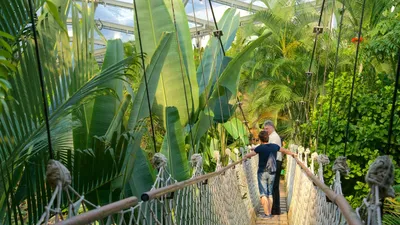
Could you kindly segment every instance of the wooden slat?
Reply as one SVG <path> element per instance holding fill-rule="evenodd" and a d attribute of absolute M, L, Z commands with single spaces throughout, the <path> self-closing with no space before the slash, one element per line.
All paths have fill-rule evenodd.
<path fill-rule="evenodd" d="M 256 221 L 256 225 L 264 225 L 268 224 L 275 225 L 288 225 L 287 205 L 286 196 L 287 196 L 285 188 L 286 187 L 285 183 L 281 179 L 280 184 L 280 199 L 281 215 L 275 215 L 271 218 L 268 219 L 264 218 L 258 217 Z M 261 215 L 264 213 L 262 207 L 260 207 L 259 211 L 259 215 Z"/>

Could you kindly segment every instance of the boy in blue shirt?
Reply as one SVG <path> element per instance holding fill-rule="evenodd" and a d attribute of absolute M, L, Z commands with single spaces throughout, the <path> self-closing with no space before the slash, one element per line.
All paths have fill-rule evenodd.
<path fill-rule="evenodd" d="M 258 154 L 259 156 L 258 169 L 257 173 L 261 204 L 262 204 L 264 211 L 264 215 L 261 216 L 264 218 L 272 218 L 271 212 L 273 200 L 272 196 L 273 192 L 273 186 L 276 170 L 276 159 L 278 151 L 284 154 L 287 154 L 295 157 L 297 155 L 288 150 L 283 148 L 276 144 L 268 143 L 269 139 L 269 134 L 265 131 L 261 131 L 258 136 L 261 143 L 260 145 L 256 147 L 253 151 L 245 155 L 245 158 L 250 158 Z"/>

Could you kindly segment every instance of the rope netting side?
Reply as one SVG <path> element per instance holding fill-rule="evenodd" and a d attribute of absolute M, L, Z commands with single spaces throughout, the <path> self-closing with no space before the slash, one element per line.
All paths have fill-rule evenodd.
<path fill-rule="evenodd" d="M 102 207 L 97 206 L 86 200 L 84 195 L 80 195 L 69 185 L 71 178 L 67 169 L 59 162 L 53 161 L 49 164 L 48 175 L 49 184 L 54 185 L 54 194 L 46 210 L 38 224 L 108 224 L 128 225 L 137 224 L 208 224 L 255 224 L 257 211 L 259 207 L 259 196 L 257 178 L 258 156 L 251 159 L 237 163 L 220 174 L 179 189 L 173 192 L 169 192 L 151 200 L 138 202 L 136 197 L 127 198 Z M 158 169 L 157 177 L 150 191 L 169 187 L 180 184 L 171 175 L 168 170 L 166 157 L 160 153 L 156 153 L 152 160 L 153 166 Z M 191 158 L 191 162 L 194 169 L 192 179 L 202 176 L 204 172 L 202 166 L 202 159 L 200 154 L 194 154 Z M 66 218 L 61 212 L 61 202 L 63 191 L 67 195 L 69 202 L 69 209 Z M 223 169 L 220 164 L 218 154 L 215 154 L 217 165 L 216 171 Z M 249 152 L 249 148 L 240 148 L 241 153 Z M 94 210 L 87 210 L 89 205 Z M 72 199 L 79 199 L 73 203 Z M 240 150 L 234 150 L 236 154 Z"/>
<path fill-rule="evenodd" d="M 353 224 L 382 225 L 382 217 L 381 213 L 382 199 L 394 196 L 394 191 L 392 186 L 394 182 L 394 167 L 390 156 L 379 156 L 371 165 L 366 176 L 366 181 L 370 187 L 370 193 L 363 201 L 362 205 L 354 211 L 345 200 L 342 193 L 341 176 L 348 175 L 350 169 L 346 161 L 346 157 L 342 156 L 337 157 L 333 165 L 332 169 L 335 174 L 332 185 L 328 188 L 324 184 L 323 167 L 329 164 L 329 158 L 325 155 L 318 155 L 315 151 L 311 156 L 311 163 L 308 167 L 308 156 L 310 151 L 301 146 L 291 144 L 290 150 L 298 153 L 298 162 L 295 158 L 287 157 L 287 170 L 286 181 L 288 193 L 289 221 L 290 224 L 333 224 L 331 225 Z M 319 164 L 317 175 L 314 169 L 315 161 Z"/>
<path fill-rule="evenodd" d="M 333 224 L 331 225 L 347 224 L 337 205 L 329 201 L 324 191 L 317 187 L 298 164 L 297 164 L 295 159 L 291 157 L 287 157 L 287 170 L 288 172 L 286 178 L 288 194 L 288 202 L 289 212 L 288 217 L 290 224 Z M 319 155 L 314 152 L 311 156 L 311 163 L 308 167 L 308 156 L 310 153 L 309 149 L 304 149 L 304 147 L 295 145 L 291 145 L 290 150 L 298 153 L 298 158 L 307 168 L 323 182 L 323 166 L 329 163 L 329 159 L 323 155 Z M 340 174 L 343 170 L 337 169 L 333 184 L 330 188 L 337 194 L 342 195 L 341 188 Z M 314 167 L 316 160 L 319 165 L 318 174 L 315 174 Z M 339 157 L 339 162 L 343 164 L 343 160 Z M 342 165 L 336 167 L 341 168 L 344 166 Z"/>
<path fill-rule="evenodd" d="M 147 204 L 156 206 L 165 210 L 163 224 L 202 224 L 206 225 L 221 224 L 255 224 L 257 208 L 259 207 L 259 197 L 256 174 L 257 164 L 257 157 L 254 158 L 243 162 L 225 171 L 221 174 L 199 182 L 189 185 L 177 190 L 174 194 L 172 199 L 167 199 L 163 197 L 149 200 Z"/>

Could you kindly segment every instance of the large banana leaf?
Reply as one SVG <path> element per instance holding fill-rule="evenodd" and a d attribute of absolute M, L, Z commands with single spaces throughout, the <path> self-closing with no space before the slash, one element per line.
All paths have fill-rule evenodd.
<path fill-rule="evenodd" d="M 154 107 L 154 112 L 161 118 L 163 118 L 165 125 L 165 108 L 168 106 L 173 106 L 177 108 L 179 112 L 182 125 L 187 123 L 192 112 L 197 110 L 198 104 L 198 84 L 197 84 L 193 58 L 193 51 L 191 47 L 191 38 L 185 11 L 181 0 L 173 0 L 175 17 L 175 22 L 170 0 L 144 0 L 142 1 L 137 1 L 137 8 L 141 39 L 143 44 L 143 50 L 147 55 L 147 57 L 151 57 L 160 41 L 163 32 L 175 32 L 166 61 L 164 65 L 156 94 L 156 101 Z M 139 30 L 136 30 L 136 36 L 139 36 Z M 135 43 L 139 46 L 139 41 Z"/>
<path fill-rule="evenodd" d="M 136 125 L 137 121 L 146 117 L 150 115 L 149 111 L 148 104 L 153 105 L 156 90 L 159 83 L 161 71 L 164 65 L 164 62 L 167 56 L 170 47 L 173 40 L 173 33 L 165 33 L 156 50 L 152 56 L 150 64 L 146 67 L 146 74 L 148 86 L 147 88 L 145 84 L 144 76 L 142 77 L 142 81 L 140 85 L 137 93 L 134 100 L 133 105 L 132 111 L 129 119 L 128 126 L 128 130 L 132 130 Z M 147 92 L 149 95 L 149 99 L 147 96 Z M 150 101 L 148 103 L 148 98 Z"/>
<path fill-rule="evenodd" d="M 242 50 L 233 60 L 229 61 L 229 63 L 223 71 L 221 75 L 215 85 L 211 83 L 207 84 L 211 87 L 209 89 L 213 91 L 209 101 L 205 108 L 200 112 L 198 121 L 196 123 L 193 129 L 194 136 L 193 138 L 196 142 L 204 135 L 206 130 L 213 125 L 209 121 L 214 119 L 214 114 L 218 113 L 222 123 L 221 108 L 225 111 L 225 117 L 229 117 L 228 108 L 228 101 L 231 97 L 236 95 L 236 92 L 240 75 L 240 70 L 242 65 L 248 58 L 251 52 L 258 46 L 268 37 L 272 34 L 268 31 L 265 35 L 260 37 L 256 40 L 251 43 Z M 220 107 L 219 103 L 220 99 L 222 105 L 222 100 L 225 100 L 226 106 L 224 107 Z M 212 113 L 210 113 L 210 109 L 213 109 Z M 233 112 L 229 113 L 232 117 Z"/>
<path fill-rule="evenodd" d="M 185 140 L 182 127 L 180 123 L 180 118 L 178 110 L 174 107 L 167 107 L 166 110 L 167 121 L 166 122 L 166 133 L 161 151 L 168 159 L 167 166 L 173 178 L 179 181 L 185 180 L 189 178 L 190 174 L 189 163 L 187 159 L 187 153 L 185 149 Z"/>
<path fill-rule="evenodd" d="M 104 135 L 106 132 L 116 112 L 118 112 L 119 100 L 122 100 L 123 90 L 123 80 L 113 80 L 103 85 L 103 88 L 109 88 L 115 91 L 118 97 L 118 99 L 112 96 L 102 96 L 95 99 L 92 112 L 93 113 L 90 124 L 89 137 Z M 107 42 L 107 48 L 105 57 L 102 66 L 102 71 L 117 62 L 121 61 L 124 57 L 124 53 L 123 44 L 119 38 L 115 40 L 111 40 Z M 89 138 L 89 143 L 91 139 Z"/>
<path fill-rule="evenodd" d="M 197 80 L 199 84 L 199 95 L 204 94 L 203 93 L 210 82 L 213 83 L 216 81 L 221 72 L 221 67 L 223 67 L 223 56 L 219 41 L 216 37 L 212 37 L 209 42 L 206 48 L 201 62 L 197 70 Z M 223 35 L 221 38 L 225 51 L 229 49 L 233 41 L 239 26 L 239 15 L 235 15 L 236 11 L 235 9 L 227 9 L 218 23 L 218 28 L 223 31 Z M 206 93 L 208 94 L 209 89 Z"/>
<path fill-rule="evenodd" d="M 226 68 L 222 73 L 219 79 L 217 80 L 215 89 L 213 87 L 213 92 L 211 97 L 209 101 L 209 107 L 214 107 L 217 102 L 218 98 L 226 94 L 231 94 L 232 96 L 236 96 L 240 75 L 241 74 L 236 71 L 240 71 L 242 64 L 247 61 L 250 54 L 257 46 L 260 46 L 263 41 L 273 33 L 267 32 L 255 40 L 248 45 L 232 60 L 231 60 Z M 234 74 L 234 76 L 231 75 Z"/>
<path fill-rule="evenodd" d="M 214 121 L 218 122 L 219 123 L 224 123 L 229 120 L 232 116 L 234 112 L 234 106 L 230 104 L 229 103 L 230 100 L 232 95 L 231 93 L 225 92 L 225 94 L 224 94 L 218 98 L 218 104 L 215 104 L 214 108 L 213 109 L 215 115 L 214 116 Z M 222 64 L 216 76 L 218 79 L 221 74 L 226 68 L 228 64 L 232 59 L 231 57 L 223 57 Z M 240 72 L 240 70 L 239 70 L 230 75 L 235 78 Z M 208 85 L 213 87 L 208 89 L 212 90 L 215 85 L 215 81 L 208 83 L 210 84 Z"/>
<path fill-rule="evenodd" d="M 122 130 L 128 130 L 129 132 L 121 136 L 120 134 L 123 117 L 130 103 L 130 95 L 125 93 L 125 97 L 111 122 L 104 124 L 109 126 L 105 136 L 94 138 L 91 148 L 84 151 L 94 155 L 87 154 L 84 156 L 80 155 L 80 159 L 74 170 L 77 173 L 75 179 L 80 181 L 75 186 L 76 189 L 86 193 L 96 191 L 87 197 L 97 204 L 105 204 L 110 202 L 115 197 L 118 199 L 122 197 L 119 191 L 120 188 L 124 194 L 136 194 L 152 184 L 152 176 L 147 179 L 138 179 L 138 175 L 132 173 L 135 171 L 148 171 L 148 173 L 153 173 L 143 166 L 148 162 L 142 161 L 146 158 L 139 146 L 141 142 L 141 132 L 137 132 L 137 121 L 138 121 L 148 116 L 147 92 L 143 75 L 142 80 L 138 92 L 135 96 L 130 117 L 135 119 L 135 122 Z M 172 33 L 167 33 L 161 41 L 152 58 L 150 65 L 146 68 L 147 82 L 153 82 L 149 87 L 150 101 L 153 101 L 161 69 L 165 60 L 171 41 Z M 110 58 L 106 56 L 105 60 L 103 65 L 107 65 Z M 95 111 L 92 117 L 102 116 Z M 112 45 L 108 45 L 109 48 L 115 52 Z M 78 164 L 85 161 L 83 166 Z M 89 170 L 85 169 L 88 167 L 92 168 Z M 92 171 L 97 171 L 94 175 Z M 93 137 L 89 134 L 89 138 Z M 78 172 L 84 170 L 86 172 Z M 113 61 L 114 57 L 110 59 Z"/>
<path fill-rule="evenodd" d="M 193 136 L 194 142 L 197 143 L 199 142 L 201 138 L 208 130 L 212 125 L 213 123 L 214 114 L 212 110 L 207 107 L 206 107 L 199 113 L 198 120 L 193 127 L 192 131 L 194 135 Z"/>
<path fill-rule="evenodd" d="M 247 130 L 245 126 L 242 121 L 241 121 L 237 118 L 232 118 L 232 119 L 225 123 L 223 125 L 226 130 L 234 139 L 238 139 L 239 138 L 241 139 L 241 143 L 246 144 L 248 144 L 248 135 Z"/>

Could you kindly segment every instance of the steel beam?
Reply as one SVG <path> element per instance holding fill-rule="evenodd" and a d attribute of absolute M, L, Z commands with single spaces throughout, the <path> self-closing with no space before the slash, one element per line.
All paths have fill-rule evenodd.
<path fill-rule="evenodd" d="M 254 5 L 237 0 L 212 0 L 212 2 L 213 2 L 240 9 L 252 12 L 264 10 L 266 10 L 266 8 Z M 125 2 L 114 0 L 96 0 L 96 3 L 101 4 L 107 6 L 113 6 L 128 9 L 133 10 L 133 5 L 134 4 Z M 203 25 L 204 25 L 208 24 L 207 20 L 196 18 L 196 21 L 193 16 L 188 16 L 188 21 L 194 23 L 199 23 Z M 206 1 L 208 0 L 203 0 Z"/>
<path fill-rule="evenodd" d="M 120 24 L 103 21 L 101 21 L 102 25 L 103 25 L 102 29 L 113 30 L 111 31 L 116 31 L 129 34 L 134 34 L 134 27 L 130 26 L 122 25 Z M 212 31 L 213 28 L 210 26 L 205 26 L 207 27 L 202 26 L 198 26 L 197 29 L 197 30 L 196 29 L 196 27 L 190 28 L 190 31 L 192 35 L 196 34 L 196 31 L 198 31 L 203 31 L 208 30 Z M 67 19 L 67 24 L 70 25 L 72 24 L 72 19 L 70 18 Z"/>
<path fill-rule="evenodd" d="M 94 44 L 103 46 L 107 46 L 105 45 L 108 43 L 104 42 L 104 40 L 98 39 L 94 39 Z M 73 41 L 73 37 L 70 37 L 70 42 L 72 42 Z"/>
<path fill-rule="evenodd" d="M 233 8 L 237 8 L 239 9 L 248 11 L 253 12 L 264 10 L 268 9 L 266 8 L 254 5 L 237 0 L 213 0 L 211 1 L 217 3 L 232 7 Z"/>

